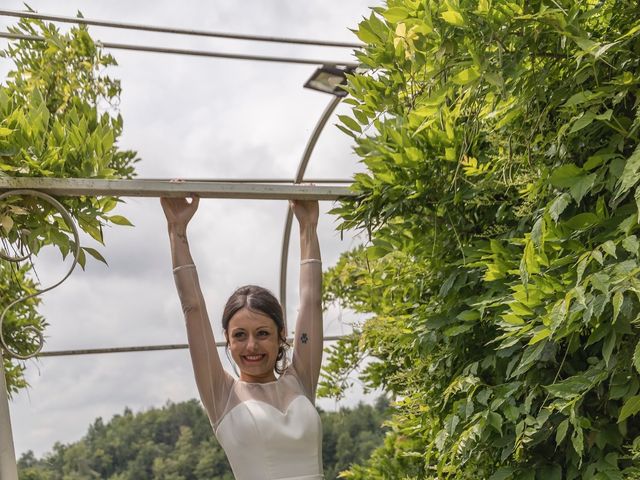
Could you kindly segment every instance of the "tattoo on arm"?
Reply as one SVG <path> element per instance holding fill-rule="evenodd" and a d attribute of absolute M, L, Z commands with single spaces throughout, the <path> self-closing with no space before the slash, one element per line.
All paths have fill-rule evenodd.
<path fill-rule="evenodd" d="M 309 341 L 309 337 L 308 337 L 307 333 L 302 333 L 300 339 L 303 344 L 305 344 Z"/>

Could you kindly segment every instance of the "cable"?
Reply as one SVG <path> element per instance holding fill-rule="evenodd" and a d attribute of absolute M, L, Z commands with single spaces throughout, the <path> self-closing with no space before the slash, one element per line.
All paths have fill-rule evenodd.
<path fill-rule="evenodd" d="M 277 57 L 239 54 L 233 54 L 186 49 L 175 49 L 169 48 L 115 43 L 95 41 L 96 45 L 111 49 L 115 49 L 159 53 L 185 55 L 207 57 L 232 59 L 273 62 L 297 64 L 326 65 L 334 65 L 348 67 L 358 67 L 355 63 L 320 60 L 294 58 L 288 57 Z M 30 35 L 26 35 L 4 32 L 0 32 L 0 38 L 4 38 L 14 40 L 37 41 L 46 41 L 45 37 Z"/>
<path fill-rule="evenodd" d="M 6 16 L 35 19 L 46 20 L 67 23 L 73 23 L 115 28 L 153 32 L 210 37 L 265 42 L 295 44 L 317 46 L 359 48 L 363 46 L 362 44 L 343 42 L 333 42 L 317 40 L 263 36 L 224 33 L 200 30 L 165 27 L 90 19 L 84 18 L 60 16 L 47 14 L 41 14 L 34 12 L 24 12 L 0 9 L 0 16 Z"/>

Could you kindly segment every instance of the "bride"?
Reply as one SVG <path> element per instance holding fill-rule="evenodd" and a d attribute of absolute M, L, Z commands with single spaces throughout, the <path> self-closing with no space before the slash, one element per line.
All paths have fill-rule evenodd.
<path fill-rule="evenodd" d="M 322 480 L 322 430 L 320 418 L 314 406 L 315 394 L 320 371 L 323 346 L 321 295 L 322 274 L 319 244 L 316 231 L 319 214 L 318 201 L 291 201 L 291 207 L 299 223 L 301 260 L 300 279 L 300 306 L 296 326 L 292 361 L 288 363 L 286 333 L 282 307 L 272 293 L 261 287 L 250 285 L 238 288 L 227 301 L 222 317 L 222 324 L 228 350 L 239 371 L 238 380 L 223 368 L 217 349 L 187 238 L 187 225 L 197 210 L 199 199 L 195 196 L 190 201 L 185 198 L 162 198 L 161 202 L 168 224 L 175 283 L 185 317 L 189 346 L 197 387 L 217 439 L 225 451 L 237 480 Z"/>

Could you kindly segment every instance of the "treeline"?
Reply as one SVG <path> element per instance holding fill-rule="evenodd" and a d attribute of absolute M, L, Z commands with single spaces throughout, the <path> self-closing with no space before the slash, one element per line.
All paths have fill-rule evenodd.
<path fill-rule="evenodd" d="M 85 480 L 94 479 L 127 480 L 234 480 L 224 452 L 214 437 L 206 414 L 195 399 L 184 403 L 168 403 L 165 407 L 134 414 L 128 407 L 122 415 L 115 415 L 106 425 L 100 417 L 90 426 L 87 433 L 80 441 L 65 445 L 56 442 L 52 451 L 39 460 L 30 450 L 22 456 L 18 463 L 20 480 Z M 320 412 L 323 424 L 323 457 L 326 479 L 332 479 L 353 463 L 365 460 L 375 448 L 381 445 L 384 434 L 381 424 L 385 419 L 388 403 L 381 397 L 374 406 L 361 404 L 352 409 L 344 408 L 336 412 Z"/>

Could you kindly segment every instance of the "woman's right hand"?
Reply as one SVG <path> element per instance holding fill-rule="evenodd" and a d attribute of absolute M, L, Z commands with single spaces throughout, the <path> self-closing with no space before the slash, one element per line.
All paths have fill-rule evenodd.
<path fill-rule="evenodd" d="M 199 197 L 192 195 L 190 203 L 187 198 L 175 198 L 163 197 L 160 199 L 163 210 L 169 226 L 186 228 L 187 225 L 197 210 L 199 202 Z"/>

